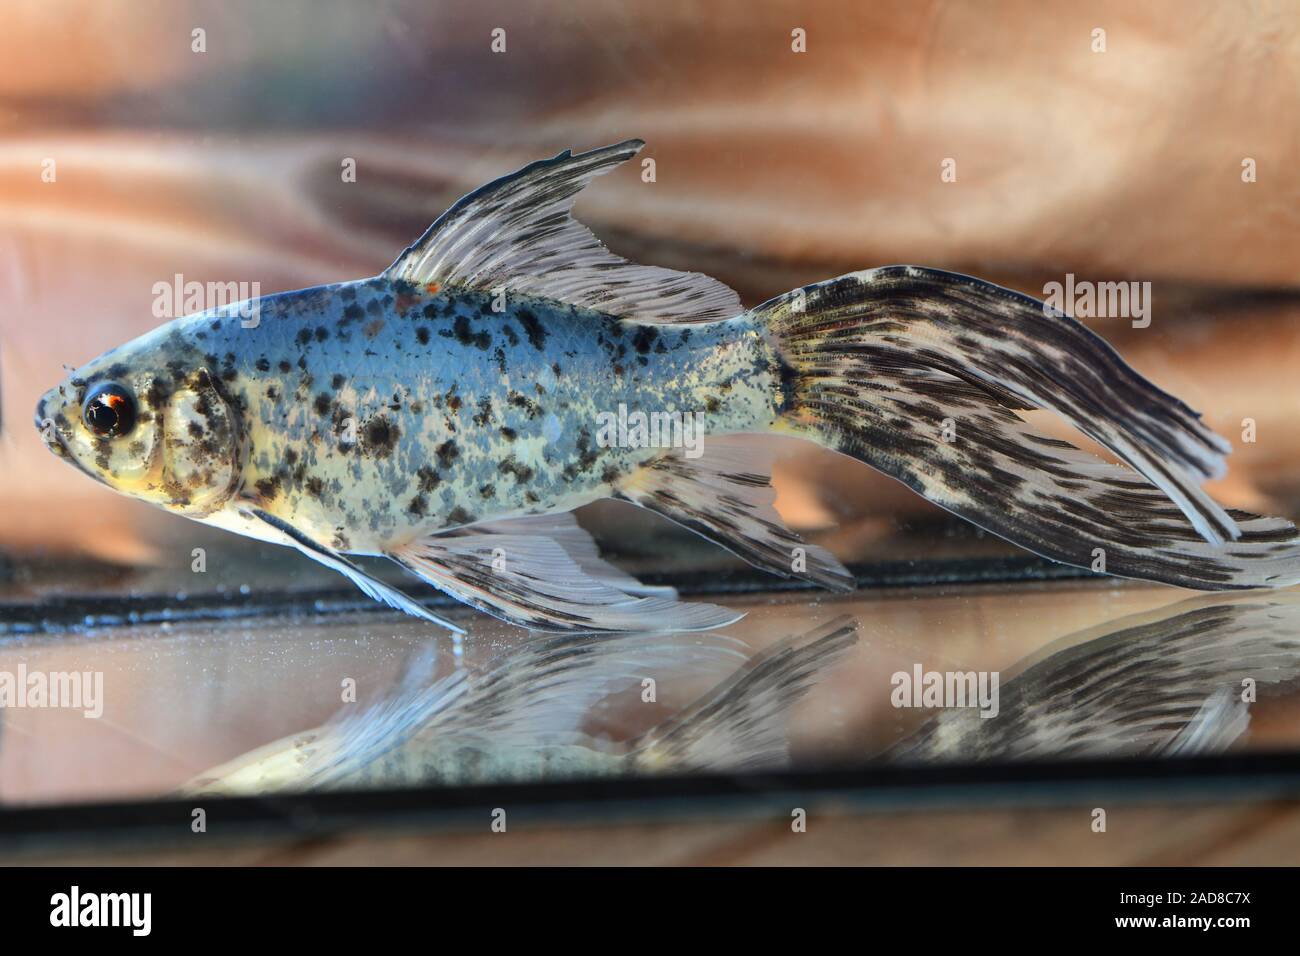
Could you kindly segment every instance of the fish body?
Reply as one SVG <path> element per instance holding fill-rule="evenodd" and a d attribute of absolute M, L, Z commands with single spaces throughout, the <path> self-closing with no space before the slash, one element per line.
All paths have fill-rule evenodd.
<path fill-rule="evenodd" d="M 240 318 L 244 305 L 188 317 L 153 352 L 177 370 L 201 366 L 213 372 L 227 401 L 237 407 L 247 443 L 238 483 L 263 509 L 343 552 L 380 555 L 434 531 L 509 517 L 565 511 L 615 492 L 618 482 L 663 448 L 630 448 L 600 443 L 599 415 L 619 409 L 700 412 L 699 427 L 711 434 L 767 430 L 778 415 L 780 381 L 775 357 L 744 319 L 707 328 L 636 326 L 550 300 L 522 296 L 509 299 L 495 312 L 491 293 L 421 290 L 404 281 L 381 278 L 322 287 L 265 298 L 258 304 L 255 328 Z M 240 518 L 238 501 L 229 501 L 201 519 L 257 534 L 255 523 Z M 172 505 L 185 508 L 187 489 L 178 487 Z"/>
<path fill-rule="evenodd" d="M 643 144 L 632 142 L 534 163 L 464 196 L 380 276 L 263 298 L 180 318 L 80 368 L 39 402 L 36 421 L 50 449 L 108 486 L 194 519 L 298 549 L 394 607 L 445 625 L 418 602 L 347 560 L 353 554 L 388 556 L 422 580 L 480 609 L 527 627 L 566 630 L 704 629 L 724 626 L 738 616 L 713 605 L 683 603 L 668 589 L 646 588 L 606 562 L 569 513 L 604 496 L 626 499 L 700 533 L 765 570 L 845 591 L 855 582 L 842 563 L 789 530 L 773 506 L 771 434 L 794 435 L 868 463 L 950 511 L 1048 558 L 1109 573 L 1206 589 L 1289 585 L 1300 581 L 1300 536 L 1289 521 L 1224 510 L 1200 485 L 1224 473 L 1230 446 L 1185 405 L 1144 379 L 1088 328 L 1037 300 L 970 277 L 912 266 L 882 267 L 805 286 L 745 311 L 734 291 L 708 276 L 639 265 L 613 255 L 569 213 L 574 197 L 590 180 L 632 157 Z M 1017 412 L 1049 408 L 1126 463 L 1114 466 L 1035 430 Z M 673 419 L 669 440 L 610 423 L 637 417 Z"/>

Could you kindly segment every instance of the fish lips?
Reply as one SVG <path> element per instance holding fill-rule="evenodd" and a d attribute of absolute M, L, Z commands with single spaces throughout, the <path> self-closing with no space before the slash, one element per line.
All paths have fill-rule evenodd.
<path fill-rule="evenodd" d="M 104 478 L 86 467 L 68 448 L 54 421 L 48 416 L 47 405 L 52 400 L 61 401 L 63 397 L 61 389 L 56 388 L 45 394 L 38 402 L 35 410 L 34 423 L 43 443 L 51 453 L 69 463 L 79 471 L 97 482 L 108 485 Z"/>

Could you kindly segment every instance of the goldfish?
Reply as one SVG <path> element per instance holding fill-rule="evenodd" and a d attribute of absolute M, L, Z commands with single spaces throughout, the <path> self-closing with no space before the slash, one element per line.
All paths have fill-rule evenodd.
<path fill-rule="evenodd" d="M 1110 574 L 1204 589 L 1280 586 L 1300 581 L 1300 549 L 1294 524 L 1222 508 L 1200 485 L 1223 474 L 1230 446 L 1183 403 L 1146 380 L 1086 326 L 1030 297 L 965 275 L 904 264 L 870 269 L 802 287 L 746 310 L 733 290 L 706 275 L 632 263 L 613 254 L 570 213 L 575 197 L 591 180 L 635 156 L 644 142 L 629 142 L 535 162 L 463 196 L 379 276 L 264 296 L 180 317 L 80 367 L 40 399 L 35 418 L 49 449 L 100 483 L 194 520 L 292 548 L 343 574 L 376 599 L 459 632 L 404 592 L 353 563 L 353 555 L 382 556 L 462 602 L 526 628 L 581 631 L 704 630 L 729 625 L 737 613 L 643 585 L 605 560 L 571 512 L 599 498 L 627 500 L 686 527 L 766 570 L 840 591 L 853 589 L 854 576 L 828 551 L 805 542 L 781 520 L 770 481 L 774 434 L 808 440 L 881 470 L 945 509 L 1043 557 Z M 1110 464 L 1035 429 L 1019 411 L 1049 409 L 1121 460 Z"/>
<path fill-rule="evenodd" d="M 756 653 L 722 633 L 676 635 L 648 632 L 607 635 L 554 635 L 520 644 L 480 675 L 462 667 L 430 681 L 414 666 L 395 689 L 359 713 L 341 712 L 325 724 L 263 745 L 198 775 L 180 787 L 184 794 L 226 795 L 381 786 L 458 785 L 637 776 L 675 772 L 778 769 L 789 765 L 788 712 L 857 643 L 857 622 L 842 615 L 803 634 L 788 636 Z M 659 685 L 699 676 L 716 682 L 709 691 L 642 732 L 618 742 L 595 736 L 588 727 L 593 711 L 631 689 L 634 708 L 644 708 L 644 687 L 648 677 Z"/>

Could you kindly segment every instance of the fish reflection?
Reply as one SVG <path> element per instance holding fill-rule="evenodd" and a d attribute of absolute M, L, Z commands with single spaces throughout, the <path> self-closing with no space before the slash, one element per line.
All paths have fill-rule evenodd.
<path fill-rule="evenodd" d="M 542 638 L 515 648 L 483 676 L 462 668 L 430 683 L 410 674 L 395 692 L 362 713 L 270 743 L 200 775 L 183 788 L 188 793 L 236 795 L 289 790 L 429 784 L 456 785 L 638 775 L 675 771 L 773 768 L 788 763 L 787 713 L 826 669 L 857 641 L 855 621 L 844 616 L 801 636 L 788 638 L 756 654 L 741 642 L 719 634 L 638 634 Z M 673 681 L 711 676 L 718 681 L 705 695 L 645 731 L 616 743 L 593 727 L 592 715 L 624 693 L 641 702 L 647 677 L 663 688 Z"/>
<path fill-rule="evenodd" d="M 890 760 L 912 762 L 943 760 L 979 761 L 1176 756 L 1222 752 L 1240 738 L 1250 725 L 1251 688 L 1286 683 L 1300 675 L 1300 593 L 1283 593 L 1208 604 L 1199 598 L 1151 613 L 1130 616 L 1069 636 L 1020 663 L 1017 675 L 1002 684 L 999 716 L 985 720 L 971 709 L 943 711 L 883 755 Z"/>

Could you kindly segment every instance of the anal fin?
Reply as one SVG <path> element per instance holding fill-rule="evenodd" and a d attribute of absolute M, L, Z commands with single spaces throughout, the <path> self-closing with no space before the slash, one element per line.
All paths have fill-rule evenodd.
<path fill-rule="evenodd" d="M 626 478 L 619 489 L 622 496 L 706 537 L 754 565 L 783 577 L 804 577 L 832 590 L 849 591 L 856 585 L 853 576 L 829 551 L 809 544 L 787 527 L 774 506 L 775 492 L 769 481 L 774 453 L 761 436 L 729 435 L 706 438 L 702 456 L 690 459 L 678 449 L 641 467 Z"/>

